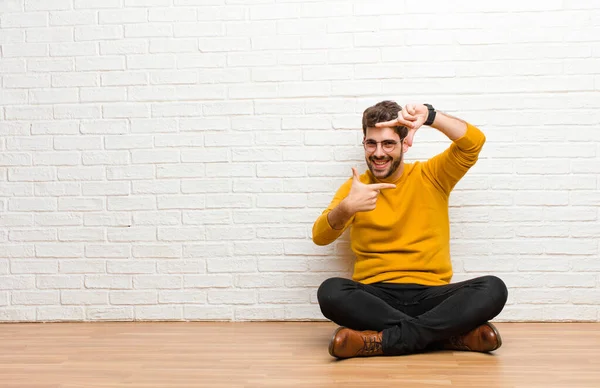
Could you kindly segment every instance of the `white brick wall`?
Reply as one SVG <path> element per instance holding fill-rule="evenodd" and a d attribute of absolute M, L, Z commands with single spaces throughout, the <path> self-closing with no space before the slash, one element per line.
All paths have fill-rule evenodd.
<path fill-rule="evenodd" d="M 107 320 L 242 320 L 323 319 L 316 303 L 316 288 L 327 277 L 350 274 L 352 262 L 347 235 L 329 247 L 317 247 L 310 241 L 311 225 L 354 166 L 364 171 L 360 125 L 361 111 L 378 101 L 426 102 L 478 125 L 488 136 L 480 161 L 459 184 L 451 197 L 452 249 L 456 281 L 490 273 L 502 277 L 510 288 L 510 301 L 499 320 L 600 320 L 600 34 L 600 3 L 580 0 L 508 1 L 503 2 L 416 0 L 341 1 L 279 0 L 251 1 L 159 0 L 0 0 L 0 321 Z M 407 157 L 412 160 L 427 158 L 444 149 L 449 142 L 434 130 L 424 127 Z"/>

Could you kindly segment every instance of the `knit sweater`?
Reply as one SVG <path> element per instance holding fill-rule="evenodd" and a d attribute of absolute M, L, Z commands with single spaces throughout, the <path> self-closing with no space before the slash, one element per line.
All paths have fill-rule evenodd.
<path fill-rule="evenodd" d="M 410 283 L 426 285 L 441 285 L 449 283 L 453 275 L 450 251 L 450 230 L 448 210 L 449 195 L 456 184 L 476 162 L 485 140 L 485 135 L 475 126 L 468 124 L 466 134 L 456 140 L 443 152 L 424 162 L 406 163 L 401 177 L 394 182 L 397 188 L 381 190 L 374 210 L 355 213 L 340 230 L 333 229 L 329 223 L 327 216 L 349 193 L 352 183 L 351 178 L 339 188 L 330 204 L 313 224 L 313 242 L 318 245 L 326 245 L 332 243 L 350 226 L 351 247 L 356 257 L 352 279 L 365 284 L 381 282 L 398 283 Z M 361 182 L 366 184 L 380 183 L 368 170 L 359 177 Z"/>

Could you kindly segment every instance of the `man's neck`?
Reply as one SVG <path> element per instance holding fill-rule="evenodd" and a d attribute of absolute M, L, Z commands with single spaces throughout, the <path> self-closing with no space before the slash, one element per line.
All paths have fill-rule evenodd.
<path fill-rule="evenodd" d="M 405 165 L 404 160 L 402 160 L 396 172 L 392 175 L 386 178 L 382 179 L 377 179 L 378 181 L 386 183 L 391 183 L 395 182 L 401 178 L 403 174 Z"/>

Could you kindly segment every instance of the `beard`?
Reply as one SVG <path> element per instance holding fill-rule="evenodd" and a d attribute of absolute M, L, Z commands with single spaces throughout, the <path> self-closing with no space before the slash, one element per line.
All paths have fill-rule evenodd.
<path fill-rule="evenodd" d="M 402 152 L 398 158 L 394 158 L 388 155 L 378 158 L 372 155 L 366 159 L 367 165 L 369 169 L 374 176 L 379 179 L 386 179 L 393 175 L 397 171 L 399 167 L 403 157 L 403 153 Z M 389 162 L 388 166 L 384 169 L 375 169 L 375 161 L 380 162 Z"/>

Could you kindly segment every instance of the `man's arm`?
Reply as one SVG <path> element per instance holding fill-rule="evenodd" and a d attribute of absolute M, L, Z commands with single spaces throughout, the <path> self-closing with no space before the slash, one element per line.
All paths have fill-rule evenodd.
<path fill-rule="evenodd" d="M 429 125 L 443 133 L 453 142 L 447 150 L 430 159 L 422 165 L 425 175 L 442 191 L 448 195 L 456 184 L 475 163 L 486 139 L 484 134 L 476 127 L 462 120 L 440 112 L 435 111 L 434 121 Z M 427 106 L 423 104 L 408 104 L 398 114 L 397 119 L 385 122 L 377 123 L 375 127 L 385 127 L 402 125 L 407 127 L 409 131 L 405 141 L 408 146 L 412 146 L 414 136 L 417 130 L 428 121 L 430 112 Z"/>
<path fill-rule="evenodd" d="M 352 167 L 353 177 L 340 187 L 329 206 L 316 221 L 313 227 L 313 242 L 318 245 L 326 245 L 336 240 L 350 224 L 354 216 L 358 212 L 364 212 L 373 210 L 375 208 L 379 192 L 384 189 L 392 189 L 396 187 L 394 184 L 386 183 L 368 184 L 362 183 L 356 169 Z"/>
<path fill-rule="evenodd" d="M 448 195 L 458 182 L 476 162 L 486 139 L 484 134 L 477 128 L 461 119 L 437 111 L 434 122 L 430 126 L 443 133 L 453 142 L 448 149 L 430 159 L 423 164 L 423 170 L 426 176 L 442 191 Z"/>
<path fill-rule="evenodd" d="M 450 140 L 454 141 L 462 137 L 466 134 L 467 130 L 467 123 L 461 119 L 451 116 L 441 112 L 436 112 L 435 118 L 431 126 L 436 129 L 445 134 Z"/>

